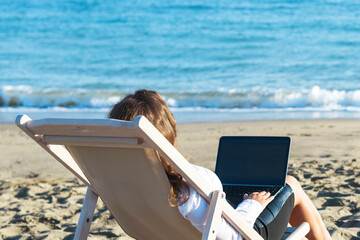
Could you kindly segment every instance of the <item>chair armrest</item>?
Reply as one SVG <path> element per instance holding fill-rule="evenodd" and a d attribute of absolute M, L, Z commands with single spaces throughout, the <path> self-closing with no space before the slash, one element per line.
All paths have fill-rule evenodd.
<path fill-rule="evenodd" d="M 295 229 L 292 233 L 285 238 L 287 240 L 300 240 L 304 238 L 306 234 L 310 231 L 310 227 L 308 223 L 306 222 L 304 222 L 301 224 L 296 228 L 292 228 L 290 229 Z"/>
<path fill-rule="evenodd" d="M 222 210 L 224 199 L 225 201 L 225 194 L 223 191 L 217 190 L 212 193 L 211 200 L 208 213 L 205 229 L 203 233 L 202 240 L 215 240 L 217 235 L 217 230 L 219 225 L 221 221 Z"/>

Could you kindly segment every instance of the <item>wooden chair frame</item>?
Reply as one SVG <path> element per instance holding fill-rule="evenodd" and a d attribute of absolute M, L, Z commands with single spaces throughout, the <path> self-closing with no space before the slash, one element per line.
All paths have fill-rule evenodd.
<path fill-rule="evenodd" d="M 91 184 L 74 160 L 70 153 L 62 145 L 71 144 L 81 146 L 99 146 L 145 148 L 153 148 L 173 166 L 186 180 L 206 201 L 210 203 L 208 216 L 205 230 L 202 239 L 216 239 L 217 229 L 222 217 L 242 235 L 244 239 L 250 239 L 259 240 L 263 238 L 240 217 L 234 209 L 225 199 L 225 193 L 221 191 L 214 191 L 211 185 L 201 177 L 196 174 L 196 170 L 187 161 L 163 136 L 145 117 L 141 116 L 136 117 L 133 122 L 129 122 L 117 120 L 107 119 L 90 120 L 62 119 L 53 119 L 31 120 L 27 115 L 19 115 L 16 120 L 16 125 L 36 142 L 88 186 L 75 235 L 74 239 L 87 239 L 98 196 L 96 192 L 92 190 Z M 309 224 L 303 223 L 297 228 L 289 228 L 290 232 L 286 238 L 290 240 L 302 239 L 309 231 Z M 121 132 L 121 128 L 128 129 L 134 129 L 140 137 L 117 137 L 119 132 Z M 92 136 L 88 129 L 92 129 L 95 131 L 103 131 L 105 136 Z M 57 133 L 62 131 L 67 128 L 66 134 L 59 136 Z"/>

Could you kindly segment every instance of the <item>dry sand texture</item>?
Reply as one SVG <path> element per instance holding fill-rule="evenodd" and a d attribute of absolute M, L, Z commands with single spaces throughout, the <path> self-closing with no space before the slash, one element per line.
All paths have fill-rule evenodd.
<path fill-rule="evenodd" d="M 228 123 L 185 124 L 179 126 L 179 132 L 178 143 L 180 151 L 193 163 L 213 169 L 215 164 L 218 140 L 221 135 L 287 135 L 292 137 L 292 146 L 289 173 L 297 177 L 308 194 L 312 199 L 319 210 L 326 224 L 334 239 L 360 239 L 360 121 L 354 120 L 313 120 L 311 121 L 263 121 Z M 72 239 L 75 229 L 86 188 L 82 183 L 72 177 L 70 173 L 30 139 L 13 125 L 0 125 L 0 159 L 0 239 Z M 90 239 L 129 239 L 117 224 L 103 203 L 99 201 L 96 209 L 93 223 L 90 234 Z"/>

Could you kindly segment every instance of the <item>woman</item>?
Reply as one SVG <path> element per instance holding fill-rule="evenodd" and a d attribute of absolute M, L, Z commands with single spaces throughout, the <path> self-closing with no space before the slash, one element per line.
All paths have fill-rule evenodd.
<path fill-rule="evenodd" d="M 264 192 L 256 192 L 249 195 L 245 195 L 243 202 L 239 204 L 236 210 L 242 218 L 255 228 L 265 239 L 280 239 L 289 221 L 292 226 L 297 226 L 303 222 L 309 222 L 311 230 L 307 236 L 310 239 L 331 239 L 330 235 L 327 230 L 321 218 L 319 213 L 296 179 L 288 175 L 287 180 L 287 185 L 283 191 L 275 198 L 268 193 Z M 109 114 L 109 118 L 131 121 L 138 115 L 144 115 L 165 137 L 170 143 L 174 145 L 177 133 L 176 128 L 176 121 L 170 110 L 161 96 L 154 91 L 142 90 L 138 90 L 133 94 L 129 95 L 113 106 Z M 208 204 L 192 187 L 187 185 L 185 180 L 161 157 L 162 164 L 169 180 L 171 186 L 169 202 L 173 207 L 177 207 L 183 216 L 191 222 L 200 231 L 204 230 L 207 214 Z M 243 239 L 223 218 L 218 233 L 218 239 Z M 193 165 L 195 169 L 217 189 L 222 191 L 222 186 L 220 181 L 216 174 L 209 170 L 199 166 Z"/>

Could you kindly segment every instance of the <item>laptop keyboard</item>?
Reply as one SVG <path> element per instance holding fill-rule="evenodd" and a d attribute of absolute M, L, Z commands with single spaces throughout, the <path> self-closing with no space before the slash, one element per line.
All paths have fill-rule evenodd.
<path fill-rule="evenodd" d="M 271 195 L 275 195 L 281 188 L 282 187 L 275 187 L 255 186 L 249 186 L 229 185 L 225 185 L 224 184 L 223 189 L 226 194 L 226 197 L 230 203 L 234 208 L 243 200 L 243 197 L 245 193 L 250 194 L 254 192 L 261 192 L 263 191 L 270 192 Z"/>

